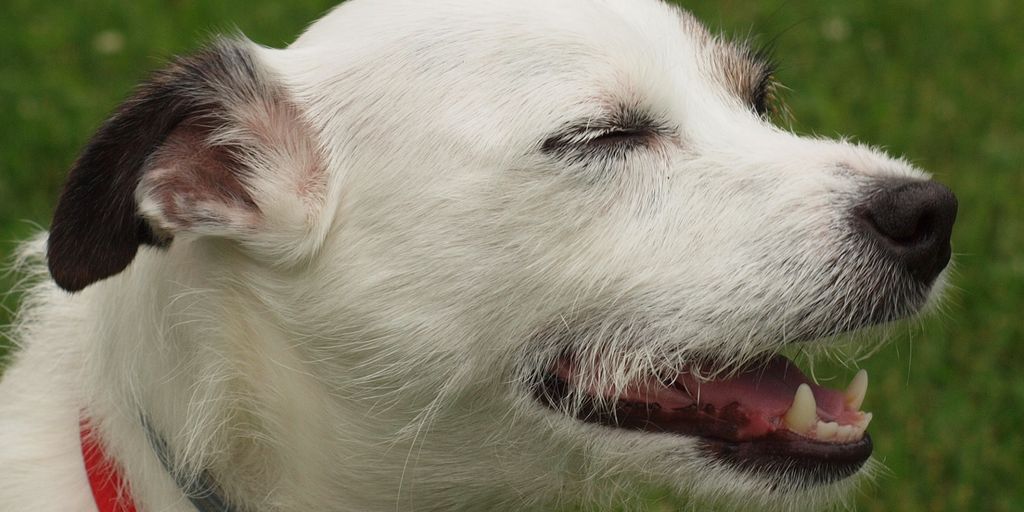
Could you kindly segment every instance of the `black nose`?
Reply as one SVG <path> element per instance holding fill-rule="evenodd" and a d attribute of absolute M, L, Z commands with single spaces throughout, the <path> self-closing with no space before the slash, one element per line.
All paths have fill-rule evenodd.
<path fill-rule="evenodd" d="M 957 198 L 945 185 L 931 181 L 906 181 L 902 180 L 887 183 L 877 190 L 859 211 L 864 230 L 886 254 L 904 266 L 909 273 L 921 282 L 931 283 L 948 264 L 951 254 L 950 239 L 958 208 Z"/>

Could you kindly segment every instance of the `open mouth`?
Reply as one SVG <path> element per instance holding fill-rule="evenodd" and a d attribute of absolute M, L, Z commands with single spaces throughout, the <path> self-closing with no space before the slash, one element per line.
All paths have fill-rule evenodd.
<path fill-rule="evenodd" d="M 567 357 L 558 361 L 535 390 L 535 396 L 542 402 L 583 422 L 630 430 L 699 437 L 709 455 L 748 472 L 778 475 L 782 472 L 806 484 L 825 483 L 845 478 L 857 472 L 872 454 L 872 442 L 866 431 L 873 415 L 861 409 L 868 385 L 867 372 L 861 369 L 843 391 L 817 385 L 786 357 L 777 355 L 758 364 L 750 365 L 721 379 L 703 379 L 698 368 L 683 369 L 674 378 L 664 379 L 651 378 L 631 383 L 622 390 L 600 389 L 592 383 L 579 363 Z"/>

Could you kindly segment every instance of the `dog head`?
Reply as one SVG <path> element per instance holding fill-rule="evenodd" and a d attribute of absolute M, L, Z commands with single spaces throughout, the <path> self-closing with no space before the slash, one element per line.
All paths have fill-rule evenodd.
<path fill-rule="evenodd" d="M 267 308 L 325 395 L 320 406 L 345 422 L 323 447 L 361 469 L 344 477 L 378 494 L 422 496 L 415 504 L 521 499 L 547 503 L 570 495 L 615 499 L 651 482 L 689 495 L 782 504 L 837 497 L 858 476 L 870 454 L 861 376 L 847 394 L 817 386 L 777 352 L 794 344 L 825 345 L 836 335 L 909 317 L 926 307 L 942 289 L 956 204 L 951 193 L 902 160 L 848 142 L 797 136 L 771 123 L 774 84 L 771 63 L 753 48 L 716 37 L 686 12 L 653 0 L 489 1 L 353 0 L 332 11 L 285 50 L 263 49 L 243 40 L 222 40 L 157 74 L 102 127 L 74 167 L 54 219 L 49 248 L 50 270 L 60 286 L 77 291 L 129 267 L 140 245 L 196 248 L 176 254 L 188 266 L 195 257 Z"/>

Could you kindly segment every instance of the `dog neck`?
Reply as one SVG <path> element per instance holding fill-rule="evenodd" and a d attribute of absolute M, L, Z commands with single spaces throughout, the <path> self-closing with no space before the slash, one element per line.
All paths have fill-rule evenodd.
<path fill-rule="evenodd" d="M 187 251 L 210 251 L 222 249 L 199 243 L 170 249 L 167 254 L 141 253 L 135 271 L 90 289 L 97 319 L 96 340 L 87 344 L 86 360 L 96 363 L 85 372 L 91 381 L 85 414 L 102 420 L 95 425 L 99 436 L 120 441 L 111 444 L 111 456 L 122 463 L 127 481 L 151 481 L 147 474 L 168 473 L 183 481 L 198 481 L 206 473 L 217 482 L 227 499 L 253 511 L 265 507 L 248 504 L 287 503 L 289 508 L 320 504 L 331 487 L 330 467 L 337 464 L 321 442 L 331 438 L 331 413 L 322 385 L 292 348 L 295 343 L 274 324 L 273 313 L 248 290 L 214 284 L 232 279 L 223 268 L 228 263 L 244 269 L 244 262 L 230 261 L 231 251 L 218 262 L 216 258 L 188 256 Z M 139 416 L 146 417 L 167 449 L 154 451 Z M 189 262 L 213 260 L 218 267 L 199 268 Z M 147 495 L 136 499 L 155 508 Z M 156 455 L 165 454 L 167 470 Z M 157 479 L 174 484 L 167 476 Z"/>

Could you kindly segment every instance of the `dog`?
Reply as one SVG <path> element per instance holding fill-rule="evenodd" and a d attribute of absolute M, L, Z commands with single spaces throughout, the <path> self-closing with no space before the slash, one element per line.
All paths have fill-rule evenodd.
<path fill-rule="evenodd" d="M 776 102 L 772 62 L 757 48 L 713 35 L 689 13 L 659 0 L 351 0 L 330 11 L 284 50 L 261 47 L 241 36 L 221 37 L 150 76 L 98 130 L 71 168 L 49 231 L 22 245 L 18 265 L 30 282 L 12 332 L 18 347 L 0 385 L 0 510 L 291 511 L 641 509 L 646 490 L 665 487 L 693 508 L 815 509 L 845 503 L 851 489 L 873 472 L 863 370 L 845 390 L 819 386 L 780 351 L 828 349 L 846 335 L 920 314 L 936 302 L 945 287 L 957 198 L 908 162 L 848 141 L 798 136 L 772 123 Z"/>

